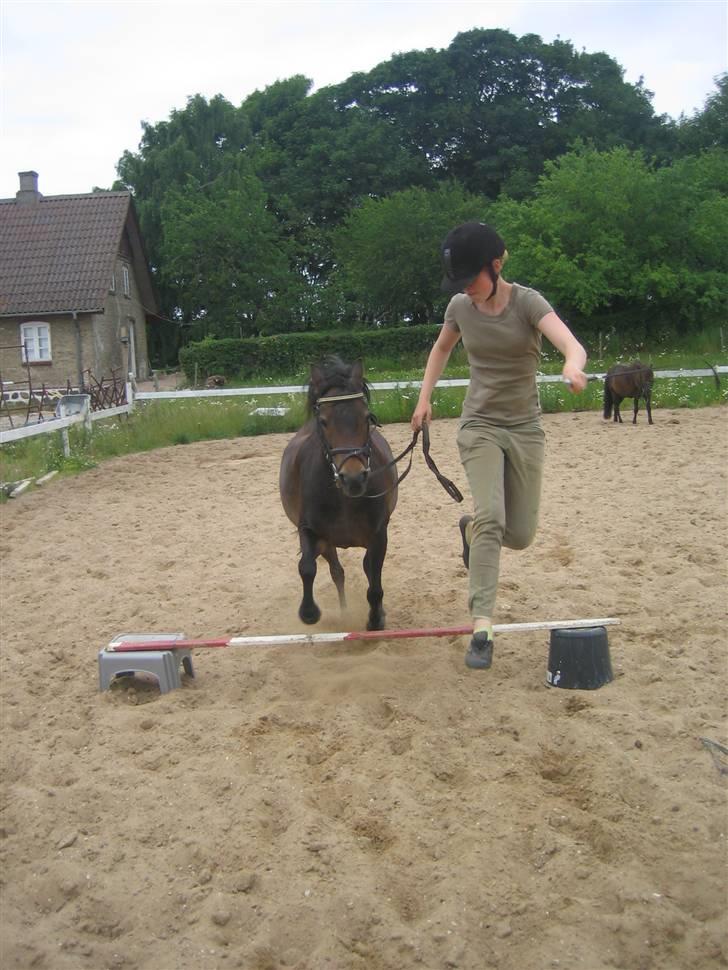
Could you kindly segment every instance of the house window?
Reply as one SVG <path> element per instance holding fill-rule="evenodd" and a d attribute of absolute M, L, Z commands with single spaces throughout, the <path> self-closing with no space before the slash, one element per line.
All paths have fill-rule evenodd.
<path fill-rule="evenodd" d="M 23 347 L 21 352 L 23 363 L 51 362 L 51 348 L 50 327 L 47 323 L 33 322 L 20 325 L 20 337 Z"/>
<path fill-rule="evenodd" d="M 110 288 L 110 292 L 115 293 L 116 291 L 116 280 L 115 273 L 113 270 L 111 276 Z"/>
<path fill-rule="evenodd" d="M 130 296 L 130 287 L 129 272 L 127 267 L 123 265 L 122 269 L 123 287 L 123 292 L 126 297 Z"/>

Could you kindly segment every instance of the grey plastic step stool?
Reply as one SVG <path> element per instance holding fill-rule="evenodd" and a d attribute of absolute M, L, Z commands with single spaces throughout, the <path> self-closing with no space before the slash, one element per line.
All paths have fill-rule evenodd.
<path fill-rule="evenodd" d="M 112 681 L 118 676 L 133 676 L 140 673 L 150 674 L 157 679 L 161 694 L 181 686 L 180 663 L 189 677 L 194 677 L 191 649 L 114 652 L 113 649 L 105 648 L 98 653 L 100 690 L 108 689 Z M 110 641 L 109 648 L 118 643 L 185 639 L 185 633 L 171 633 L 141 634 L 120 634 Z"/>

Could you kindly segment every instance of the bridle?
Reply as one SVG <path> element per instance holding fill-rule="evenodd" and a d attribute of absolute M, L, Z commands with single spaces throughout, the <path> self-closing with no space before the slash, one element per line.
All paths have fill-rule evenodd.
<path fill-rule="evenodd" d="M 360 497 L 372 499 L 379 498 L 387 494 L 399 485 L 410 472 L 412 465 L 412 454 L 421 431 L 423 452 L 426 464 L 436 477 L 442 486 L 456 502 L 463 502 L 463 495 L 454 483 L 441 474 L 430 454 L 429 428 L 425 422 L 420 429 L 414 431 L 411 442 L 398 456 L 380 467 L 371 470 L 371 426 L 382 427 L 373 412 L 367 414 L 368 429 L 367 438 L 362 447 L 345 447 L 330 448 L 320 419 L 320 403 L 332 403 L 367 398 L 364 392 L 341 395 L 322 396 L 316 400 L 313 406 L 317 430 L 322 446 L 325 459 L 331 468 L 336 486 L 341 488 L 341 467 L 350 458 L 358 458 L 366 472 L 372 476 L 385 471 L 395 465 L 408 454 L 411 454 L 407 467 L 398 477 L 396 482 L 384 491 L 374 494 L 367 493 Z M 337 466 L 336 455 L 344 455 Z"/>
<path fill-rule="evenodd" d="M 342 395 L 322 396 L 316 400 L 313 407 L 318 435 L 321 441 L 325 459 L 331 468 L 336 486 L 341 488 L 341 469 L 344 463 L 351 458 L 355 458 L 362 464 L 364 471 L 368 474 L 371 469 L 371 426 L 382 426 L 370 411 L 367 416 L 367 437 L 363 446 L 351 447 L 347 446 L 331 448 L 326 437 L 320 414 L 320 404 L 325 403 L 335 404 L 340 402 L 367 398 L 364 391 Z M 337 464 L 336 455 L 343 456 Z"/>

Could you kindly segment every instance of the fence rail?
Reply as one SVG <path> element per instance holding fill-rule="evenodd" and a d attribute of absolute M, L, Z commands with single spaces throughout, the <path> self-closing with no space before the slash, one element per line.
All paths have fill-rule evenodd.
<path fill-rule="evenodd" d="M 193 389 L 173 391 L 135 391 L 131 382 L 126 384 L 127 404 L 90 412 L 88 416 L 80 414 L 62 418 L 51 418 L 36 424 L 0 431 L 0 445 L 41 434 L 57 432 L 88 419 L 93 422 L 133 411 L 136 402 L 163 400 L 181 400 L 195 398 L 242 396 L 249 397 L 302 394 L 308 389 L 305 385 L 268 386 L 236 388 Z M 654 371 L 654 378 L 702 378 L 728 374 L 728 366 L 718 366 L 714 368 Z M 416 389 L 421 387 L 421 381 L 392 381 L 388 382 L 374 382 L 370 384 L 371 390 L 394 390 Z M 464 387 L 470 383 L 468 379 L 439 380 L 437 388 Z M 559 383 L 563 381 L 562 375 L 537 375 L 537 383 Z M 588 375 L 590 380 L 604 379 L 605 371 Z"/>
<path fill-rule="evenodd" d="M 134 392 L 134 400 L 145 401 L 153 400 L 235 396 L 255 396 L 294 394 L 305 393 L 308 388 L 304 385 L 288 385 L 286 386 L 269 386 L 238 388 L 220 388 L 192 390 Z M 654 372 L 654 378 L 714 377 L 721 374 L 728 374 L 728 366 L 719 366 L 715 368 L 667 370 Z M 420 388 L 422 381 L 405 381 L 374 382 L 369 385 L 373 390 L 388 390 Z M 469 383 L 469 378 L 440 380 L 437 384 L 437 388 L 454 387 L 466 387 Z M 537 383 L 562 383 L 564 378 L 559 374 L 553 375 L 538 375 L 536 379 Z M 588 375 L 590 380 L 598 380 L 606 377 L 606 371 Z"/>

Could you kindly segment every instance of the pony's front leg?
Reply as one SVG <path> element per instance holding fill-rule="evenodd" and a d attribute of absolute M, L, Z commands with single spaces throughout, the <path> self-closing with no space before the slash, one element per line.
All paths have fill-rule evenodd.
<path fill-rule="evenodd" d="M 340 608 L 343 612 L 346 608 L 345 581 L 345 572 L 339 560 L 336 547 L 328 543 L 321 553 L 329 564 L 330 574 L 337 590 Z"/>
<path fill-rule="evenodd" d="M 303 586 L 303 595 L 299 609 L 299 617 L 305 624 L 314 624 L 318 622 L 321 616 L 321 612 L 314 600 L 313 593 L 313 585 L 317 570 L 317 537 L 309 530 L 300 528 L 299 532 L 301 552 L 299 563 L 299 573 Z"/>
<path fill-rule="evenodd" d="M 387 531 L 385 527 L 375 537 L 373 542 L 367 549 L 363 563 L 368 582 L 367 597 L 370 609 L 367 630 L 381 630 L 385 628 L 385 619 L 386 615 L 383 606 L 382 570 L 387 548 Z"/>
<path fill-rule="evenodd" d="M 633 424 L 637 424 L 637 417 L 639 409 L 639 397 L 637 394 L 634 399 L 633 414 Z"/>

